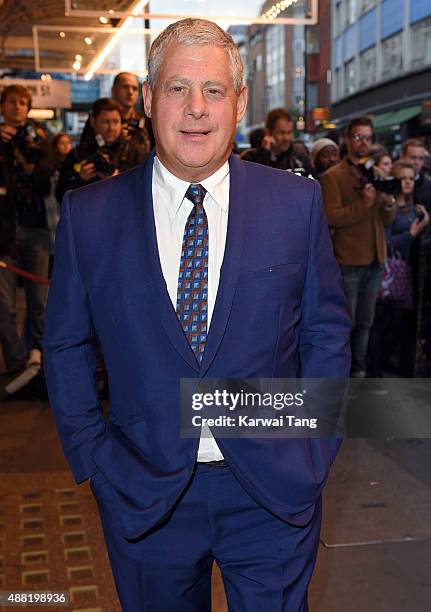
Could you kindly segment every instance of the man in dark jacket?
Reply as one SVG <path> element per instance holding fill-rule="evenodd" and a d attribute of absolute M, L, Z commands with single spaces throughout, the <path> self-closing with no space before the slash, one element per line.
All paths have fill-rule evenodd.
<path fill-rule="evenodd" d="M 67 190 L 77 188 L 120 173 L 144 162 L 148 154 L 148 148 L 146 143 L 138 144 L 130 140 L 126 140 L 122 135 L 122 123 L 121 108 L 117 102 L 109 98 L 101 98 L 93 104 L 91 123 L 94 136 L 89 140 L 82 142 L 69 153 L 61 170 L 56 192 L 56 196 L 59 202 Z"/>
<path fill-rule="evenodd" d="M 422 204 L 431 212 L 431 180 L 424 174 L 423 169 L 424 164 L 427 151 L 422 140 L 413 138 L 407 140 L 403 143 L 401 157 L 399 158 L 403 161 L 407 161 L 413 164 L 416 174 L 415 179 L 414 202 Z"/>
<path fill-rule="evenodd" d="M 0 257 L 5 263 L 16 265 L 36 275 L 48 277 L 49 257 L 49 234 L 47 230 L 44 197 L 49 191 L 49 182 L 52 171 L 44 129 L 28 119 L 28 113 L 31 107 L 31 96 L 26 88 L 18 85 L 10 85 L 4 89 L 1 98 L 1 110 L 4 122 L 0 126 Z M 13 272 L 3 268 L 0 272 L 0 341 L 7 370 L 11 372 L 20 369 L 25 363 L 26 355 L 29 363 L 40 365 L 44 314 L 46 299 L 46 286 L 33 281 L 25 281 L 27 309 L 25 347 L 18 338 L 15 313 L 17 278 Z"/>
<path fill-rule="evenodd" d="M 242 156 L 244 160 L 258 163 L 272 167 L 287 170 L 297 170 L 301 169 L 301 173 L 306 175 L 311 174 L 311 168 L 309 162 L 305 159 L 296 155 L 293 150 L 293 121 L 291 116 L 285 109 L 279 108 L 271 111 L 267 114 L 265 123 L 266 135 L 263 139 L 261 146 L 245 152 Z"/>

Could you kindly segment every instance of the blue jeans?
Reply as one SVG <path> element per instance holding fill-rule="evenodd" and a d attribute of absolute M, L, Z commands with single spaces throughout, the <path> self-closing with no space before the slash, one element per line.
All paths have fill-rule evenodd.
<path fill-rule="evenodd" d="M 16 303 L 17 275 L 7 270 L 0 270 L 0 342 L 6 367 L 11 369 L 25 358 L 25 354 L 32 349 L 36 348 L 41 350 L 45 307 L 47 296 L 47 286 L 30 280 L 24 280 L 26 299 L 25 350 L 18 336 L 16 317 Z M 26 228 L 18 227 L 16 231 L 16 245 L 17 259 L 7 256 L 1 258 L 6 262 L 22 268 L 27 271 L 44 277 L 48 277 L 49 261 L 49 234 L 47 230 L 42 228 Z"/>
<path fill-rule="evenodd" d="M 374 320 L 376 304 L 381 282 L 382 269 L 379 263 L 375 262 L 368 265 L 361 266 L 340 264 L 344 291 L 347 299 L 349 312 L 352 324 L 351 344 L 352 356 L 352 373 L 366 370 L 366 357 L 370 331 Z"/>

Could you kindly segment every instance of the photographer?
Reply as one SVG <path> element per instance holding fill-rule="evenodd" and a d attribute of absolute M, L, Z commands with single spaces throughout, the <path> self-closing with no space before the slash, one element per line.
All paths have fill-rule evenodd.
<path fill-rule="evenodd" d="M 360 117 L 351 121 L 348 127 L 346 140 L 348 156 L 339 163 L 326 171 L 321 178 L 324 204 L 329 224 L 334 229 L 333 234 L 334 251 L 341 268 L 344 289 L 347 299 L 352 325 L 351 345 L 352 353 L 352 376 L 361 377 L 366 376 L 366 356 L 370 329 L 374 319 L 375 307 L 381 280 L 381 267 L 386 258 L 385 226 L 391 224 L 396 214 L 392 196 L 379 192 L 364 173 L 362 163 L 368 157 L 373 141 L 373 123 L 368 117 Z"/>
<path fill-rule="evenodd" d="M 67 190 L 77 188 L 99 180 L 108 178 L 142 163 L 147 158 L 147 148 L 145 144 L 141 145 L 125 140 L 122 135 L 122 127 L 121 108 L 116 101 L 109 98 L 101 98 L 93 104 L 91 120 L 94 137 L 89 141 L 82 142 L 69 153 L 61 169 L 55 197 L 60 201 Z"/>
<path fill-rule="evenodd" d="M 138 101 L 139 91 L 139 82 L 137 76 L 128 72 L 119 72 L 114 79 L 111 91 L 112 97 L 121 107 L 122 127 L 122 135 L 124 140 L 130 140 L 139 145 L 145 145 L 148 154 L 154 143 L 151 126 L 151 120 L 145 117 L 144 113 L 137 111 L 135 107 Z M 94 136 L 90 114 L 88 118 L 81 136 L 80 143 L 91 142 Z"/>
<path fill-rule="evenodd" d="M 3 90 L 0 103 L 3 122 L 0 126 L 0 194 L 0 258 L 7 263 L 18 266 L 34 274 L 47 277 L 49 264 L 49 235 L 46 224 L 44 197 L 49 190 L 52 167 L 49 160 L 48 146 L 43 129 L 27 118 L 31 105 L 31 95 L 23 86 L 11 85 Z M 11 372 L 21 369 L 25 364 L 26 353 L 29 364 L 40 364 L 44 314 L 46 299 L 46 286 L 32 281 L 24 281 L 26 294 L 27 314 L 25 327 L 26 341 L 25 350 L 18 337 L 15 313 L 17 278 L 15 274 L 5 269 L 0 271 L 0 339 L 7 371 Z"/>

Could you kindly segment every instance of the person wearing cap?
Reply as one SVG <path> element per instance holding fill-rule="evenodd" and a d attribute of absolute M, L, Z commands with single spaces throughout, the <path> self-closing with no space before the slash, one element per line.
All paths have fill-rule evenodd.
<path fill-rule="evenodd" d="M 311 151 L 311 162 L 313 169 L 313 174 L 316 179 L 320 180 L 322 174 L 331 167 L 339 163 L 340 160 L 339 149 L 338 145 L 332 140 L 328 138 L 321 138 L 314 142 Z"/>

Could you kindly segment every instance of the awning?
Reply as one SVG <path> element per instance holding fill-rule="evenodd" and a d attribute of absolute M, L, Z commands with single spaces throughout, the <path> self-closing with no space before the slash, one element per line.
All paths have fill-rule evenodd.
<path fill-rule="evenodd" d="M 386 113 L 381 114 L 376 116 L 373 120 L 373 124 L 376 131 L 383 130 L 383 129 L 402 124 L 403 123 L 420 114 L 421 114 L 422 109 L 421 105 L 417 105 L 410 107 L 404 108 L 394 112 Z"/>
<path fill-rule="evenodd" d="M 373 118 L 373 121 L 374 129 L 377 129 L 391 126 L 392 124 L 392 117 L 398 113 L 391 112 L 389 113 L 384 113 Z"/>

